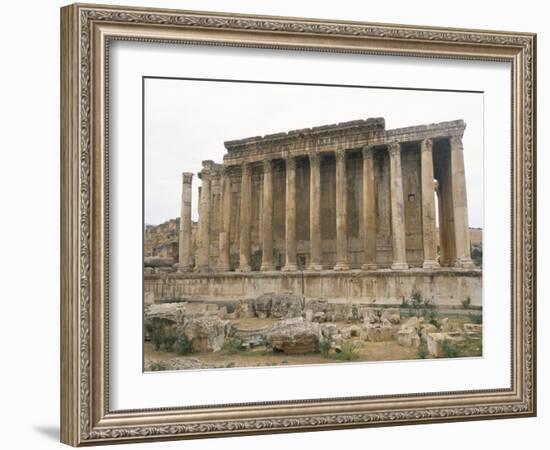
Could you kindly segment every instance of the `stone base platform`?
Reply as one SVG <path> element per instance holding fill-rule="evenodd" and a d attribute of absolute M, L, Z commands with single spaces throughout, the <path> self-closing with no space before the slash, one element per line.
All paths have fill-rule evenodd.
<path fill-rule="evenodd" d="M 482 273 L 480 269 L 461 269 L 453 268 L 396 270 L 385 269 L 373 271 L 354 270 L 339 272 L 330 270 L 324 271 L 283 272 L 279 271 L 238 273 L 234 272 L 188 273 L 144 273 L 144 291 L 147 302 L 159 302 L 179 300 L 190 298 L 221 299 L 245 299 L 259 296 L 266 293 L 289 292 L 309 298 L 324 298 L 328 300 L 374 302 L 379 305 L 401 304 L 403 299 L 409 300 L 413 292 L 419 291 L 423 298 L 432 300 L 436 306 L 458 306 L 469 297 L 473 306 L 482 306 Z"/>

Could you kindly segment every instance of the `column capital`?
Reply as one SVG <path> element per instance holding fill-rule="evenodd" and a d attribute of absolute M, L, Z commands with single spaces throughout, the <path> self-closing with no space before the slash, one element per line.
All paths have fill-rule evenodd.
<path fill-rule="evenodd" d="M 285 164 L 286 168 L 295 170 L 297 162 L 296 157 L 292 156 L 287 156 L 285 159 Z"/>
<path fill-rule="evenodd" d="M 312 153 L 308 155 L 309 159 L 311 165 L 313 165 L 317 167 L 320 167 L 321 156 L 320 153 Z"/>
<path fill-rule="evenodd" d="M 433 147 L 433 142 L 432 138 L 426 138 L 422 140 L 421 147 L 421 151 L 432 151 Z"/>
<path fill-rule="evenodd" d="M 399 155 L 401 150 L 401 144 L 397 141 L 392 141 L 388 143 L 388 151 L 391 157 L 395 157 Z"/>
<path fill-rule="evenodd" d="M 365 145 L 362 149 L 362 153 L 364 158 L 371 158 L 374 156 L 374 152 L 375 146 L 371 144 L 367 145 Z"/>
<path fill-rule="evenodd" d="M 267 160 L 264 160 L 263 165 L 264 173 L 267 172 L 271 173 L 273 169 L 273 160 L 269 159 L 265 159 Z"/>
<path fill-rule="evenodd" d="M 462 136 L 458 134 L 454 134 L 450 136 L 450 137 L 451 150 L 458 149 L 463 149 Z"/>
<path fill-rule="evenodd" d="M 182 183 L 187 184 L 191 184 L 194 174 L 190 172 L 183 172 L 182 175 Z"/>
<path fill-rule="evenodd" d="M 346 150 L 344 149 L 337 149 L 335 152 L 335 156 L 337 161 L 344 161 L 346 156 Z"/>
<path fill-rule="evenodd" d="M 245 162 L 241 164 L 241 168 L 242 172 L 243 175 L 248 174 L 250 173 L 251 169 L 251 163 L 247 162 Z"/>

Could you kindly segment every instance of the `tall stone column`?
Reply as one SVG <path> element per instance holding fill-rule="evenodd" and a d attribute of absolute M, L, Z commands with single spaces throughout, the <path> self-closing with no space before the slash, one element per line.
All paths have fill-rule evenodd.
<path fill-rule="evenodd" d="M 177 268 L 179 272 L 185 272 L 190 270 L 190 258 L 192 250 L 192 225 L 191 220 L 192 198 L 192 183 L 193 173 L 185 172 L 182 175 L 182 185 L 181 202 L 180 219 L 179 242 L 179 258 Z"/>
<path fill-rule="evenodd" d="M 347 214 L 347 187 L 346 164 L 346 153 L 344 148 L 336 151 L 336 203 L 336 264 L 333 269 L 336 270 L 349 270 L 348 257 Z"/>
<path fill-rule="evenodd" d="M 285 162 L 286 168 L 285 217 L 285 264 L 282 270 L 285 271 L 293 271 L 297 270 L 296 248 L 296 159 L 293 157 L 288 157 Z"/>
<path fill-rule="evenodd" d="M 309 154 L 310 166 L 310 263 L 308 269 L 311 270 L 322 270 L 321 255 L 321 223 L 320 219 L 321 213 L 321 209 L 320 200 L 321 196 L 320 173 L 320 168 L 321 158 L 320 154 Z"/>
<path fill-rule="evenodd" d="M 196 267 L 197 271 L 209 271 L 209 257 L 210 235 L 211 184 L 211 175 L 210 164 L 207 162 L 203 162 L 203 167 L 201 174 L 202 186 L 200 198 L 199 213 L 199 238 L 198 259 Z"/>
<path fill-rule="evenodd" d="M 251 254 L 250 244 L 251 196 L 251 169 L 249 163 L 243 163 L 241 167 L 242 173 L 241 178 L 240 222 L 240 258 L 238 271 L 243 272 L 247 272 L 251 271 L 250 260 L 250 252 Z"/>
<path fill-rule="evenodd" d="M 461 136 L 456 135 L 451 137 L 450 143 L 451 145 L 451 169 L 453 209 L 454 216 L 456 257 L 457 258 L 456 265 L 465 268 L 471 268 L 475 266 L 471 259 L 470 252 L 469 223 L 468 218 L 466 185 L 464 164 L 463 145 Z"/>
<path fill-rule="evenodd" d="M 270 271 L 274 270 L 273 259 L 273 160 L 265 160 L 264 163 L 263 186 L 263 198 L 262 221 L 262 258 L 261 271 Z"/>
<path fill-rule="evenodd" d="M 409 268 L 406 259 L 405 234 L 405 227 L 404 204 L 402 179 L 401 156 L 401 145 L 397 142 L 391 142 L 388 148 L 390 156 L 390 180 L 391 202 L 392 230 L 393 258 L 392 269 L 399 270 L 403 270 Z"/>
<path fill-rule="evenodd" d="M 365 260 L 362 268 L 366 270 L 377 269 L 376 260 L 376 218 L 375 195 L 374 164 L 374 146 L 367 146 L 363 148 L 363 214 L 364 236 L 364 248 Z"/>
<path fill-rule="evenodd" d="M 435 218 L 436 214 L 435 205 L 434 173 L 433 164 L 433 144 L 432 139 L 424 139 L 421 144 L 421 172 L 422 204 L 422 223 L 423 245 L 424 257 L 423 268 L 427 269 L 431 269 L 439 267 L 437 260 L 436 239 L 436 225 Z"/>
<path fill-rule="evenodd" d="M 221 212 L 221 230 L 219 236 L 219 259 L 218 270 L 223 271 L 230 271 L 230 197 L 231 193 L 230 186 L 230 178 L 227 167 L 225 167 L 222 172 L 221 187 L 222 191 Z"/>

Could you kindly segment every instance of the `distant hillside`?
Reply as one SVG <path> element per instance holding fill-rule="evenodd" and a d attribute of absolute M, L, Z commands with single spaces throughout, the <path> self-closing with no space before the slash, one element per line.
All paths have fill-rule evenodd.
<path fill-rule="evenodd" d="M 164 258 L 173 258 L 174 262 L 178 260 L 179 246 L 179 234 L 180 218 L 175 218 L 158 225 L 146 225 L 144 235 L 144 256 L 149 257 L 156 256 Z M 192 226 L 192 238 L 193 252 L 195 249 L 195 239 L 197 223 L 193 221 Z"/>

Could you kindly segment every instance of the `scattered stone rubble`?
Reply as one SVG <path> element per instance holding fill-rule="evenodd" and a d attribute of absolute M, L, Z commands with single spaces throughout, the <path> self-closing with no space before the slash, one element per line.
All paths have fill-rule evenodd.
<path fill-rule="evenodd" d="M 319 351 L 321 343 L 329 342 L 332 349 L 338 351 L 345 340 L 378 342 L 395 341 L 402 346 L 415 347 L 425 345 L 430 356 L 438 358 L 445 355 L 444 342 L 456 345 L 463 343 L 466 338 L 481 338 L 482 325 L 466 323 L 461 330 L 453 329 L 447 317 L 431 323 L 420 317 L 402 317 L 400 308 L 385 307 L 345 302 L 329 302 L 325 299 L 309 299 L 289 293 L 277 294 L 265 294 L 257 298 L 229 301 L 191 301 L 151 304 L 146 302 L 144 324 L 146 340 L 150 338 L 154 324 L 160 322 L 165 326 L 171 327 L 190 341 L 194 352 L 219 352 L 229 338 L 238 343 L 243 350 L 265 345 L 276 352 L 288 354 L 305 354 Z M 237 319 L 243 318 L 274 319 L 274 323 L 255 325 L 243 325 Z M 190 358 L 189 369 L 198 366 Z M 168 366 L 181 363 L 167 361 Z"/>

